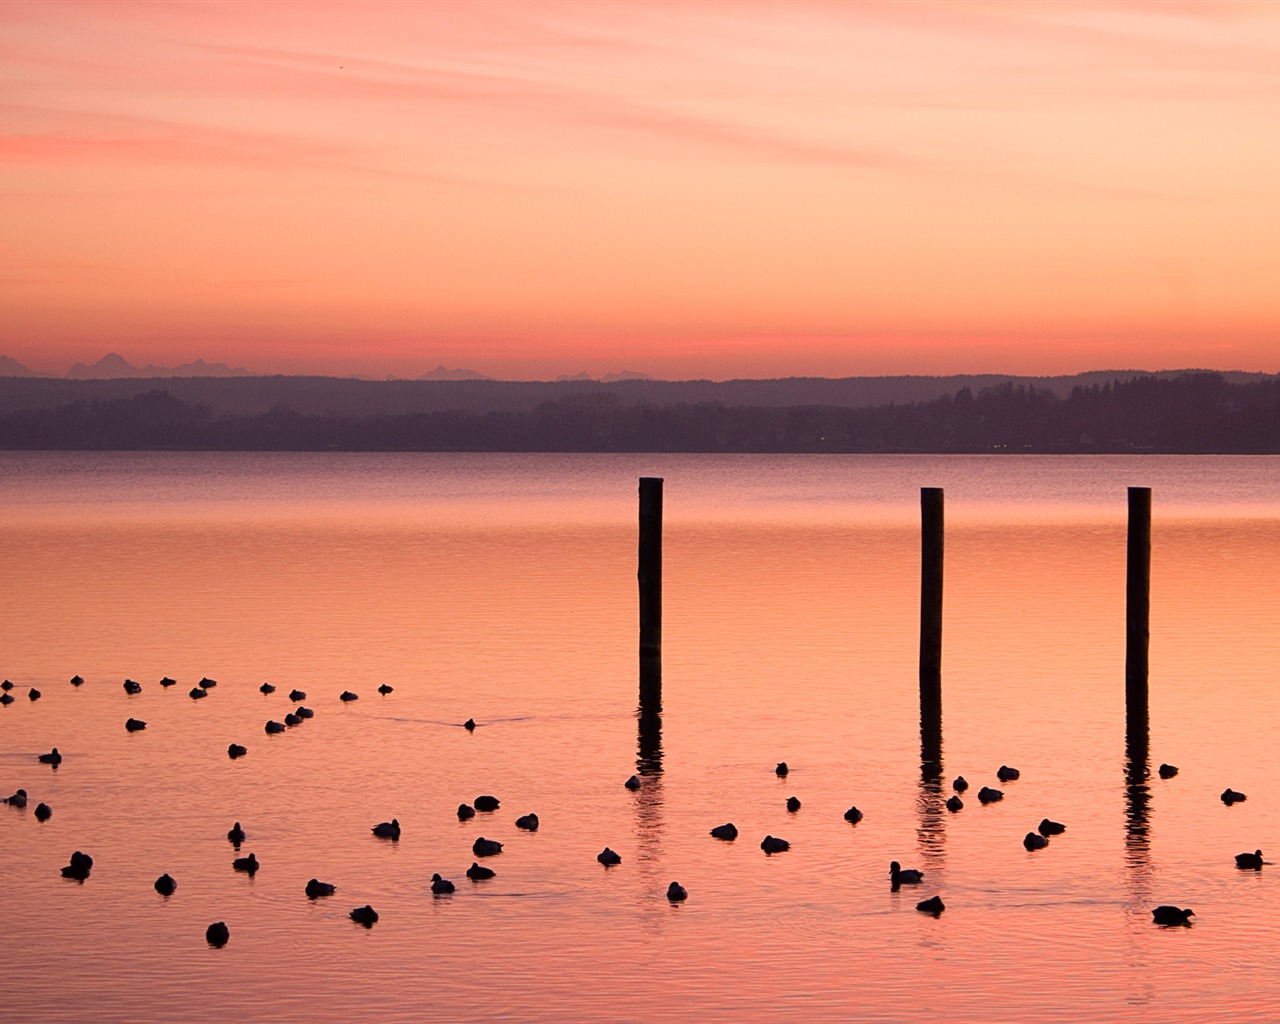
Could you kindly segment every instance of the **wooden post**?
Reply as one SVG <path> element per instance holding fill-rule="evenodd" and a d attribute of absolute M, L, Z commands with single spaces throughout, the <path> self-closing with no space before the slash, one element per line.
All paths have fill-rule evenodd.
<path fill-rule="evenodd" d="M 919 671 L 922 723 L 931 723 L 937 718 L 940 733 L 941 704 L 941 655 L 943 595 L 944 507 L 943 490 L 939 488 L 921 488 L 922 539 Z"/>
<path fill-rule="evenodd" d="M 662 626 L 662 512 L 663 478 L 643 477 L 639 479 L 639 566 L 638 571 L 639 597 L 640 657 L 660 657 Z"/>
<path fill-rule="evenodd" d="M 1140 711 L 1139 719 L 1146 720 L 1148 680 L 1151 526 L 1151 488 L 1129 487 L 1128 492 L 1127 587 L 1126 592 L 1126 699 L 1131 713 Z"/>

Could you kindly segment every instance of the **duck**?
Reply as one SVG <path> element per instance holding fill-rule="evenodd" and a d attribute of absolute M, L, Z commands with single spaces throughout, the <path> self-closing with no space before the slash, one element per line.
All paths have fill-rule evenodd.
<path fill-rule="evenodd" d="M 214 948 L 220 948 L 226 945 L 229 940 L 229 930 L 225 922 L 219 921 L 209 925 L 206 930 L 206 940 L 209 945 Z"/>
<path fill-rule="evenodd" d="M 979 791 L 979 799 L 982 804 L 986 804 L 1002 800 L 1004 795 L 1002 791 L 992 788 L 983 786 Z"/>
<path fill-rule="evenodd" d="M 153 883 L 156 891 L 161 895 L 167 898 L 173 894 L 177 887 L 177 883 L 168 873 L 164 873 Z"/>
<path fill-rule="evenodd" d="M 28 795 L 25 789 L 19 788 L 10 796 L 2 799 L 0 802 L 16 807 L 21 808 L 26 807 L 28 800 Z"/>
<path fill-rule="evenodd" d="M 473 864 L 466 870 L 466 876 L 473 881 L 486 880 L 494 877 L 496 873 L 494 870 L 480 865 L 473 861 Z"/>
<path fill-rule="evenodd" d="M 1023 841 L 1024 847 L 1029 851 L 1039 850 L 1045 848 L 1049 843 L 1049 839 L 1044 835 L 1033 831 L 1026 834 Z"/>
<path fill-rule="evenodd" d="M 958 793 L 962 793 L 969 788 L 969 784 L 963 776 L 957 776 L 952 783 L 953 790 Z"/>
<path fill-rule="evenodd" d="M 334 894 L 336 890 L 336 886 L 334 884 L 322 882 L 315 878 L 311 878 L 307 883 L 304 890 L 305 894 L 308 898 L 313 900 L 329 896 Z"/>
<path fill-rule="evenodd" d="M 500 854 L 503 847 L 503 843 L 482 837 L 478 837 L 473 844 L 472 849 L 474 856 L 492 856 Z"/>
<path fill-rule="evenodd" d="M 137 694 L 141 692 L 142 688 L 141 684 L 131 679 L 126 679 L 123 684 L 123 688 L 127 694 Z"/>
<path fill-rule="evenodd" d="M 206 676 L 201 679 L 198 683 L 197 686 L 202 689 L 207 689 L 217 686 L 217 681 Z"/>
<path fill-rule="evenodd" d="M 725 841 L 731 841 L 736 840 L 739 832 L 733 823 L 729 822 L 715 827 L 710 830 L 710 835 L 714 838 Z"/>
<path fill-rule="evenodd" d="M 475 810 L 485 812 L 492 812 L 498 810 L 500 802 L 497 798 L 491 795 L 481 795 L 476 797 L 473 803 Z"/>
<path fill-rule="evenodd" d="M 294 714 L 296 714 L 299 719 L 310 719 L 314 717 L 315 711 L 305 706 L 299 706 L 295 708 Z"/>
<path fill-rule="evenodd" d="M 469 732 L 473 732 L 477 726 L 473 718 L 468 718 L 463 724 L 463 728 Z"/>
<path fill-rule="evenodd" d="M 666 893 L 667 899 L 671 902 L 679 902 L 684 901 L 687 897 L 687 890 L 676 881 L 672 881 L 669 885 Z"/>
<path fill-rule="evenodd" d="M 1264 863 L 1260 849 L 1252 853 L 1240 853 L 1235 856 L 1235 861 L 1237 868 L 1244 870 L 1251 870 L 1260 871 Z"/>
<path fill-rule="evenodd" d="M 954 794 L 944 803 L 947 810 L 953 813 L 957 812 L 963 809 L 963 802 L 959 796 Z"/>
<path fill-rule="evenodd" d="M 637 775 L 633 774 L 624 782 L 624 787 L 631 791 L 635 791 L 641 788 L 641 781 Z"/>
<path fill-rule="evenodd" d="M 133 732 L 140 731 L 146 728 L 147 723 L 144 721 L 130 717 L 125 723 L 125 727 L 128 732 Z"/>
<path fill-rule="evenodd" d="M 42 802 L 37 804 L 34 813 L 35 818 L 40 822 L 47 821 L 52 815 L 52 810 L 47 803 Z"/>
<path fill-rule="evenodd" d="M 620 855 L 607 846 L 597 856 L 598 862 L 607 867 L 616 865 L 620 863 L 622 859 Z"/>
<path fill-rule="evenodd" d="M 997 770 L 997 777 L 1000 781 L 1005 782 L 1016 780 L 1020 778 L 1020 772 L 1018 769 L 1003 765 Z"/>
<path fill-rule="evenodd" d="M 790 796 L 786 802 L 786 807 L 787 811 L 793 813 L 798 812 L 801 808 L 801 802 L 796 796 Z"/>
<path fill-rule="evenodd" d="M 208 691 L 199 687 L 193 687 L 189 692 L 189 697 L 194 700 L 198 700 L 208 696 Z"/>
<path fill-rule="evenodd" d="M 369 904 L 352 910 L 349 915 L 350 919 L 357 923 L 362 925 L 367 928 L 371 928 L 378 919 L 378 914 Z"/>
<path fill-rule="evenodd" d="M 0 689 L 6 692 L 14 688 L 14 684 L 10 680 L 6 679 L 0 684 Z"/>
<path fill-rule="evenodd" d="M 297 703 L 307 699 L 307 693 L 296 688 L 290 691 L 289 697 L 290 701 Z"/>
<path fill-rule="evenodd" d="M 93 862 L 92 857 L 77 850 L 71 856 L 69 864 L 60 870 L 63 877 L 75 879 L 82 882 L 88 879 Z"/>
<path fill-rule="evenodd" d="M 238 847 L 241 843 L 245 842 L 246 834 L 237 820 L 227 834 L 227 839 Z"/>
<path fill-rule="evenodd" d="M 761 842 L 760 847 L 766 854 L 770 854 L 782 852 L 789 850 L 790 843 L 784 839 L 768 835 Z"/>
<path fill-rule="evenodd" d="M 386 695 L 394 692 L 394 688 L 384 682 L 377 688 L 377 692 L 382 695 Z"/>
<path fill-rule="evenodd" d="M 77 687 L 81 686 L 85 681 L 83 677 L 77 674 L 73 676 L 70 680 L 70 684 Z"/>
<path fill-rule="evenodd" d="M 537 831 L 539 826 L 538 816 L 534 813 L 530 813 L 520 817 L 515 820 L 515 827 L 529 831 Z"/>
<path fill-rule="evenodd" d="M 453 882 L 442 877 L 439 873 L 435 873 L 432 877 L 431 890 L 434 895 L 445 895 L 454 893 L 456 888 Z"/>
<path fill-rule="evenodd" d="M 903 884 L 919 884 L 923 878 L 923 872 L 915 869 L 903 869 L 897 860 L 891 862 L 890 873 L 891 883 L 894 889 Z"/>
<path fill-rule="evenodd" d="M 1178 767 L 1167 763 L 1162 763 L 1158 769 L 1158 774 L 1161 779 L 1169 779 L 1175 777 L 1179 771 Z"/>
<path fill-rule="evenodd" d="M 1064 824 L 1045 818 L 1037 825 L 1037 830 L 1041 836 L 1047 837 L 1064 834 L 1066 827 Z"/>
<path fill-rule="evenodd" d="M 282 723 L 274 720 L 270 720 L 265 723 L 264 730 L 268 735 L 278 734 L 286 731 L 286 726 Z"/>
<path fill-rule="evenodd" d="M 49 753 L 38 755 L 38 762 L 58 766 L 62 761 L 62 756 L 55 746 Z"/>
<path fill-rule="evenodd" d="M 1236 803 L 1247 800 L 1246 794 L 1227 788 L 1221 795 L 1221 800 L 1225 805 L 1230 806 Z"/>
<path fill-rule="evenodd" d="M 7 692 L 0 693 L 0 704 L 6 705 L 12 704 L 15 700 L 11 694 Z"/>
<path fill-rule="evenodd" d="M 456 813 L 459 820 L 464 821 L 475 817 L 476 811 L 474 807 L 464 802 L 459 805 Z"/>
<path fill-rule="evenodd" d="M 234 870 L 245 872 L 252 876 L 260 869 L 260 863 L 257 859 L 255 854 L 251 852 L 247 857 L 233 859 L 233 866 Z"/>
<path fill-rule="evenodd" d="M 30 701 L 35 701 L 41 698 L 42 694 L 40 690 L 33 687 L 28 690 L 28 696 Z"/>
<path fill-rule="evenodd" d="M 233 742 L 228 746 L 228 754 L 231 759 L 235 759 L 247 755 L 247 747 Z"/>
<path fill-rule="evenodd" d="M 862 811 L 855 806 L 851 806 L 843 815 L 844 820 L 852 824 L 856 824 L 863 820 L 864 815 Z"/>
<path fill-rule="evenodd" d="M 787 776 L 789 772 L 789 766 L 785 761 L 777 763 L 775 770 L 775 774 L 779 777 L 783 777 Z"/>
<path fill-rule="evenodd" d="M 293 727 L 301 724 L 303 719 L 295 713 L 290 712 L 285 715 L 284 722 L 287 727 Z"/>
<path fill-rule="evenodd" d="M 340 701 L 345 702 L 351 702 L 359 699 L 357 694 L 353 693 L 354 692 L 344 690 L 339 696 Z"/>
<path fill-rule="evenodd" d="M 159 685 L 166 688 L 176 685 L 176 679 L 166 676 L 159 681 Z"/>
<path fill-rule="evenodd" d="M 916 904 L 917 911 L 934 915 L 935 917 L 941 914 L 945 909 L 945 905 L 939 896 L 934 896 Z"/>
<path fill-rule="evenodd" d="M 259 688 L 260 692 L 264 694 L 269 694 L 276 691 L 276 686 L 265 681 Z"/>
<path fill-rule="evenodd" d="M 383 822 L 373 826 L 371 830 L 374 836 L 389 839 L 396 841 L 400 838 L 401 828 L 397 819 L 393 818 L 390 822 Z"/>
<path fill-rule="evenodd" d="M 1191 908 L 1183 909 L 1169 905 L 1161 905 L 1152 910 L 1154 923 L 1159 925 L 1166 926 L 1190 925 L 1189 917 L 1194 916 L 1194 912 Z"/>

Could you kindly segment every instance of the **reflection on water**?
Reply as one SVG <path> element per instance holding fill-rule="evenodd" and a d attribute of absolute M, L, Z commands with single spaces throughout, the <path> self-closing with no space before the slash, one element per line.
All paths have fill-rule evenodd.
<path fill-rule="evenodd" d="M 1235 870 L 1233 854 L 1263 846 L 1280 821 L 1270 784 L 1280 767 L 1269 724 L 1279 717 L 1280 460 L 358 456 L 0 456 L 1 658 L 19 699 L 0 710 L 0 795 L 26 788 L 30 807 L 0 806 L 6 1018 L 24 1022 L 281 1021 L 732 1021 L 882 1021 L 1271 1021 L 1280 993 L 1271 962 L 1280 933 L 1275 875 Z M 1023 770 L 1000 803 L 945 812 L 942 712 L 919 702 L 919 487 L 948 489 L 945 774 L 992 786 L 1001 763 Z M 1125 493 L 1131 483 L 1154 486 L 1149 702 L 1125 702 Z M 636 678 L 635 479 L 653 473 L 666 478 L 664 661 Z M 239 819 L 262 868 L 252 881 L 232 869 L 226 830 Z M 478 834 L 505 843 L 487 882 L 465 879 Z M 316 717 L 269 737 L 293 686 L 307 691 Z M 926 893 L 890 892 L 885 867 L 894 858 L 926 871 Z M 1192 929 L 1153 928 L 1149 908 L 1164 901 L 1195 907 Z M 1045 851 L 1026 852 L 1020 840 L 1044 816 L 1068 824 Z M 484 792 L 500 796 L 500 810 L 462 823 L 455 808 Z M 83 886 L 58 875 L 77 848 L 95 859 Z M 949 908 L 938 920 L 914 912 L 915 900 L 938 892 Z M 373 838 L 370 825 L 395 817 L 405 829 L 397 844 Z M 227 920 L 231 941 L 213 952 L 203 938 L 211 921 Z M 758 847 L 766 833 L 789 839 L 791 850 L 768 858 Z M 370 931 L 346 917 L 367 902 L 382 915 Z M 306 900 L 309 877 L 335 882 L 335 897 Z M 453 897 L 430 895 L 434 872 L 460 883 Z M 1151 780 L 1151 762 L 1181 765 L 1177 779 Z M 199 702 L 186 693 L 205 674 L 220 684 Z M 1228 784 L 1251 798 L 1227 810 L 1217 796 Z M 676 908 L 662 895 L 673 878 L 691 894 Z M 56 772 L 34 759 L 56 745 L 66 758 Z M 731 844 L 706 834 L 727 820 L 741 831 Z M 179 882 L 167 901 L 152 889 L 162 871 Z M 607 844 L 623 861 L 607 870 L 594 859 Z M 537 833 L 513 826 L 527 812 L 540 815 Z M 866 814 L 855 828 L 841 817 L 852 803 Z"/>

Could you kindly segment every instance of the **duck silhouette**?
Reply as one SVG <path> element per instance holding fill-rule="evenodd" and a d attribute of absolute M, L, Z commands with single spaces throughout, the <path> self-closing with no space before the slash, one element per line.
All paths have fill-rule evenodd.
<path fill-rule="evenodd" d="M 843 815 L 844 820 L 852 824 L 856 824 L 863 820 L 864 815 L 862 811 L 855 806 L 851 806 Z"/>
<path fill-rule="evenodd" d="M 890 869 L 891 884 L 894 890 L 905 884 L 919 884 L 923 878 L 923 872 L 915 869 L 903 869 L 897 860 L 891 862 Z"/>
<path fill-rule="evenodd" d="M 289 698 L 291 702 L 298 703 L 308 698 L 306 692 L 296 688 L 290 691 Z"/>
<path fill-rule="evenodd" d="M 155 890 L 161 895 L 167 898 L 173 894 L 177 886 L 177 882 L 167 873 L 165 873 L 155 880 L 154 885 Z"/>
<path fill-rule="evenodd" d="M 127 694 L 137 694 L 141 692 L 142 688 L 141 684 L 131 679 L 126 679 L 123 684 L 123 688 Z"/>
<path fill-rule="evenodd" d="M 641 788 L 641 781 L 637 775 L 633 774 L 625 781 L 624 786 L 629 790 L 634 791 Z"/>
<path fill-rule="evenodd" d="M 58 748 L 55 747 L 48 753 L 38 755 L 38 762 L 53 765 L 59 765 L 63 759 L 61 754 L 59 753 Z"/>
<path fill-rule="evenodd" d="M 295 708 L 294 714 L 301 719 L 309 719 L 313 718 L 315 713 L 314 710 L 304 706 L 299 706 Z"/>
<path fill-rule="evenodd" d="M 278 734 L 285 731 L 286 727 L 283 723 L 273 720 L 269 720 L 265 725 L 265 732 L 270 735 Z"/>
<path fill-rule="evenodd" d="M 88 878 L 93 864 L 93 857 L 76 850 L 71 856 L 69 864 L 61 869 L 62 877 L 71 878 L 83 882 Z"/>
<path fill-rule="evenodd" d="M 496 873 L 494 870 L 480 865 L 473 861 L 472 865 L 466 870 L 466 876 L 470 879 L 476 881 L 489 879 L 494 877 Z"/>
<path fill-rule="evenodd" d="M 1235 856 L 1235 861 L 1237 868 L 1245 870 L 1251 870 L 1260 871 L 1264 863 L 1260 849 L 1252 853 L 1240 853 Z"/>
<path fill-rule="evenodd" d="M 477 811 L 486 812 L 492 812 L 498 810 L 501 802 L 495 797 L 491 795 L 480 795 L 475 798 L 473 805 Z"/>
<path fill-rule="evenodd" d="M 130 717 L 125 723 L 125 727 L 128 732 L 133 732 L 140 731 L 146 728 L 147 724 L 145 721 Z"/>
<path fill-rule="evenodd" d="M 159 681 L 159 685 L 166 688 L 176 685 L 177 680 L 166 676 Z"/>
<path fill-rule="evenodd" d="M 1230 806 L 1236 803 L 1245 801 L 1247 798 L 1245 794 L 1228 788 L 1221 794 L 1221 800 L 1225 805 Z"/>
<path fill-rule="evenodd" d="M 736 840 L 738 833 L 736 826 L 730 822 L 715 827 L 710 830 L 710 835 L 717 839 L 725 841 L 731 841 Z"/>
<path fill-rule="evenodd" d="M 952 783 L 952 788 L 958 793 L 962 793 L 969 788 L 969 784 L 963 776 L 957 776 L 955 780 Z"/>
<path fill-rule="evenodd" d="M 218 948 L 224 947 L 229 940 L 229 930 L 227 925 L 223 922 L 219 921 L 209 925 L 206 931 L 206 941 L 211 947 Z"/>
<path fill-rule="evenodd" d="M 666 895 L 668 900 L 672 902 L 677 902 L 684 901 L 687 897 L 687 890 L 676 881 L 672 881 L 669 885 Z"/>
<path fill-rule="evenodd" d="M 350 691 L 343 691 L 339 696 L 340 701 L 345 702 L 351 702 L 359 699 L 358 695 Z"/>
<path fill-rule="evenodd" d="M 378 919 L 378 914 L 370 905 L 367 905 L 353 909 L 348 916 L 355 922 L 362 925 L 367 928 L 371 928 Z"/>
<path fill-rule="evenodd" d="M 980 802 L 984 805 L 1002 800 L 1004 796 L 1003 791 L 985 786 L 980 789 L 978 794 Z"/>
<path fill-rule="evenodd" d="M 780 777 L 784 777 L 788 775 L 789 771 L 789 766 L 785 761 L 777 764 L 775 770 L 776 775 Z"/>
<path fill-rule="evenodd" d="M 238 847 L 241 843 L 245 842 L 246 834 L 237 820 L 227 834 L 227 839 Z"/>
<path fill-rule="evenodd" d="M 514 824 L 518 828 L 529 831 L 537 831 L 539 826 L 539 820 L 536 813 L 530 813 L 522 816 L 516 819 Z"/>
<path fill-rule="evenodd" d="M 373 835 L 377 837 L 390 839 L 397 842 L 401 834 L 401 828 L 397 819 L 393 818 L 390 822 L 383 822 L 373 826 L 371 830 Z"/>
<path fill-rule="evenodd" d="M 276 691 L 276 687 L 275 685 L 265 682 L 259 686 L 260 693 L 269 694 Z"/>
<path fill-rule="evenodd" d="M 10 796 L 0 801 L 4 803 L 15 807 L 22 808 L 26 806 L 28 801 L 28 796 L 25 789 L 19 788 Z"/>
<path fill-rule="evenodd" d="M 247 754 L 247 747 L 233 742 L 228 746 L 228 754 L 230 758 L 234 760 Z"/>
<path fill-rule="evenodd" d="M 1039 850 L 1045 848 L 1049 843 L 1049 839 L 1045 836 L 1037 832 L 1028 832 L 1025 836 L 1023 842 L 1024 847 L 1029 851 Z"/>
<path fill-rule="evenodd" d="M 1167 763 L 1162 763 L 1158 769 L 1158 774 L 1161 779 L 1169 779 L 1175 777 L 1179 771 L 1178 767 Z"/>
<path fill-rule="evenodd" d="M 195 687 L 189 691 L 189 697 L 194 700 L 198 700 L 207 697 L 208 693 L 207 689 Z"/>
<path fill-rule="evenodd" d="M 37 804 L 34 813 L 35 818 L 41 822 L 47 821 L 52 815 L 52 810 L 47 803 L 42 802 Z"/>
<path fill-rule="evenodd" d="M 464 802 L 459 805 L 457 809 L 457 816 L 460 821 L 468 820 L 476 816 L 476 812 L 475 808 L 469 805 Z"/>
<path fill-rule="evenodd" d="M 305 887 L 305 894 L 308 898 L 313 900 L 329 896 L 334 894 L 336 890 L 336 886 L 330 883 L 322 882 L 312 877 L 307 883 Z"/>
<path fill-rule="evenodd" d="M 607 867 L 616 865 L 620 863 L 622 859 L 620 855 L 607 846 L 603 851 L 597 855 L 598 862 Z"/>
<path fill-rule="evenodd" d="M 473 854 L 478 857 L 483 856 L 487 857 L 497 855 L 501 853 L 503 847 L 503 843 L 482 837 L 478 837 L 474 842 L 472 848 Z"/>
<path fill-rule="evenodd" d="M 439 873 L 435 873 L 432 877 L 431 890 L 434 895 L 447 895 L 455 892 L 455 884 L 451 881 L 443 878 Z"/>
<path fill-rule="evenodd" d="M 1190 925 L 1189 917 L 1194 916 L 1194 912 L 1191 908 L 1183 909 L 1168 904 L 1155 907 L 1152 912 L 1154 923 L 1163 926 L 1169 926 Z"/>
<path fill-rule="evenodd" d="M 1064 824 L 1044 818 L 1037 827 L 1039 834 L 1046 837 L 1064 834 L 1066 827 Z"/>
<path fill-rule="evenodd" d="M 786 802 L 786 807 L 787 811 L 793 813 L 798 812 L 801 808 L 801 802 L 796 796 L 790 796 Z"/>
<path fill-rule="evenodd" d="M 1005 782 L 1016 780 L 1020 778 L 1020 772 L 1018 769 L 1003 765 L 997 770 L 997 777 L 1000 781 Z"/>
<path fill-rule="evenodd" d="M 463 728 L 470 732 L 475 731 L 476 725 L 474 719 L 470 718 L 463 723 Z"/>
<path fill-rule="evenodd" d="M 951 812 L 955 813 L 963 809 L 963 802 L 958 795 L 952 795 L 945 803 L 946 808 Z"/>
<path fill-rule="evenodd" d="M 394 688 L 384 682 L 377 688 L 377 692 L 382 695 L 386 695 L 392 693 Z"/>
<path fill-rule="evenodd" d="M 789 850 L 790 845 L 788 841 L 784 839 L 768 835 L 761 841 L 760 848 L 767 854 L 771 854 L 783 852 Z"/>
<path fill-rule="evenodd" d="M 939 896 L 936 895 L 928 899 L 917 903 L 916 908 L 918 911 L 938 916 L 945 910 L 945 905 Z"/>
<path fill-rule="evenodd" d="M 252 877 L 260 869 L 260 864 L 255 854 L 251 852 L 247 857 L 233 859 L 233 867 L 235 870 L 247 873 Z"/>

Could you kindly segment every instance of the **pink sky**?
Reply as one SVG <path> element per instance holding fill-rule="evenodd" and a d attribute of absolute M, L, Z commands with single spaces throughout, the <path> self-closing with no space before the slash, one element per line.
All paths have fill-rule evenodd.
<path fill-rule="evenodd" d="M 116 349 L 136 364 L 218 360 L 260 371 L 416 376 L 441 363 L 511 378 L 635 370 L 667 378 L 972 372 L 1065 373 L 1094 368 L 1211 368 L 1280 371 L 1280 4 L 1237 2 L 614 2 L 590 3 L 3 3 L 0 17 L 0 353 L 52 372 Z"/>

